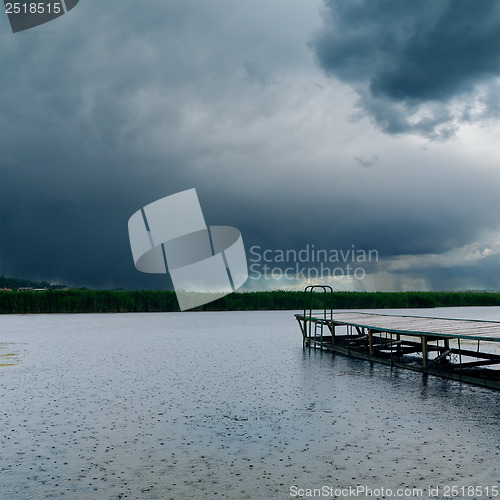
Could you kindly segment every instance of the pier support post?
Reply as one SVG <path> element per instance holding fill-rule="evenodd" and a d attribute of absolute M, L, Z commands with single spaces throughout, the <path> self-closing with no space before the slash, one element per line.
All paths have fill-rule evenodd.
<path fill-rule="evenodd" d="M 373 337 L 373 331 L 370 329 L 368 329 L 369 348 L 369 352 L 370 356 L 374 356 L 375 352 L 374 350 Z"/>
<path fill-rule="evenodd" d="M 426 370 L 428 367 L 428 354 L 427 339 L 425 336 L 421 336 L 422 353 L 423 359 L 423 368 Z"/>

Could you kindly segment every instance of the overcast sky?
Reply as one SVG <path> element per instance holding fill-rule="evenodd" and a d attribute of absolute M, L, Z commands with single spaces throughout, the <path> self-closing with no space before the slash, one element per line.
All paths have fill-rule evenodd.
<path fill-rule="evenodd" d="M 130 216 L 146 204 L 182 190 L 196 188 L 208 224 L 235 226 L 241 231 L 249 259 L 250 251 L 315 249 L 378 251 L 378 261 L 364 264 L 364 279 L 342 278 L 332 282 L 337 290 L 400 290 L 500 289 L 500 3 L 496 0 L 175 0 L 82 0 L 71 12 L 42 26 L 13 34 L 5 13 L 0 20 L 1 207 L 1 275 L 99 288 L 171 288 L 169 276 L 142 274 L 134 268 L 126 226 Z M 301 279 L 248 280 L 247 288 L 303 287 Z"/>

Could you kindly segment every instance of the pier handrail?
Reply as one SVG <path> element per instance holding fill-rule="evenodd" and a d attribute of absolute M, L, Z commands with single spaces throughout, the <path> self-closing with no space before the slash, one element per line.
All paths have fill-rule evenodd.
<path fill-rule="evenodd" d="M 327 320 L 328 319 L 333 320 L 333 290 L 331 286 L 325 285 L 309 285 L 305 287 L 306 297 L 304 304 L 304 320 L 307 316 L 307 293 L 309 293 L 309 321 L 304 323 L 304 327 L 309 326 L 309 335 L 307 335 L 307 331 L 305 331 L 306 336 L 311 338 L 312 324 L 313 297 L 314 289 L 323 289 L 323 320 Z M 327 316 L 327 301 L 330 297 L 329 319 Z M 321 324 L 321 337 L 323 330 L 323 322 Z"/>

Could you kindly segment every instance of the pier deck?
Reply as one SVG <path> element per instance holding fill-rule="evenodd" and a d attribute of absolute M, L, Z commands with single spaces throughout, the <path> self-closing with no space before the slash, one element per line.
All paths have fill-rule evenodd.
<path fill-rule="evenodd" d="M 318 312 L 304 309 L 304 313 L 295 315 L 302 331 L 304 347 L 335 351 L 347 355 L 380 362 L 447 378 L 459 380 L 500 390 L 500 322 L 489 321 L 434 318 L 430 317 L 404 316 L 356 312 L 335 312 L 326 309 Z"/>

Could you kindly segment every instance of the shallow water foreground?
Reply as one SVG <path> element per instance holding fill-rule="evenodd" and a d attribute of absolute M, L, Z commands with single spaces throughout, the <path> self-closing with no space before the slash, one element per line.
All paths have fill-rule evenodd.
<path fill-rule="evenodd" d="M 18 500 L 55 498 L 82 499 L 287 499 L 313 488 L 331 487 L 329 497 L 349 498 L 347 488 L 368 488 L 356 498 L 391 498 L 386 491 L 408 488 L 406 498 L 444 498 L 447 487 L 458 487 L 458 498 L 493 498 L 500 476 L 500 399 L 499 392 L 332 354 L 303 350 L 299 329 L 291 312 L 234 312 L 2 316 L 0 354 L 11 354 L 16 363 L 0 366 L 0 499 Z M 462 317 L 494 319 L 500 308 L 463 309 Z M 439 311 L 445 317 L 460 317 L 461 310 Z M 460 487 L 483 487 L 482 492 L 464 489 Z M 435 316 L 437 310 L 418 312 Z"/>

